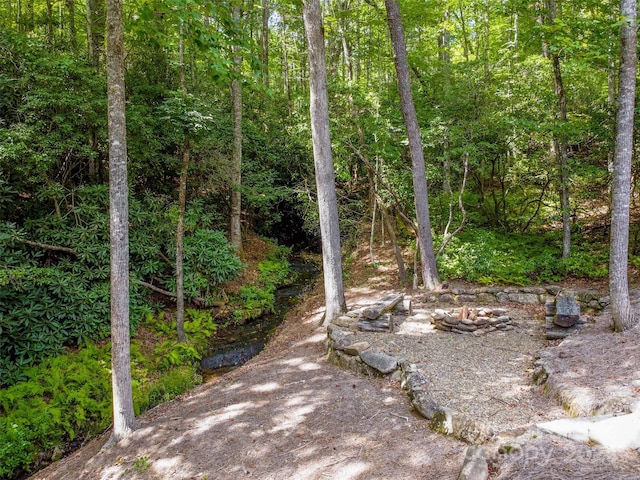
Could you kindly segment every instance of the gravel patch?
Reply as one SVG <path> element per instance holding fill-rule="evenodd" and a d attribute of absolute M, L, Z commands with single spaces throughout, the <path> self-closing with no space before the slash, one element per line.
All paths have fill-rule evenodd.
<path fill-rule="evenodd" d="M 471 334 L 460 334 L 435 330 L 431 323 L 431 309 L 418 307 L 410 317 L 394 316 L 394 333 L 380 333 L 358 332 L 355 336 L 358 342 L 367 342 L 375 349 L 416 365 L 429 378 L 428 389 L 438 404 L 468 415 L 488 426 L 500 434 L 517 433 L 536 423 L 566 416 L 562 409 L 542 393 L 542 388 L 534 384 L 532 377 L 537 353 L 549 344 L 544 337 L 544 324 L 542 317 L 536 318 L 532 307 L 507 305 L 507 309 L 515 328 L 507 331 L 496 331 L 477 337 Z"/>

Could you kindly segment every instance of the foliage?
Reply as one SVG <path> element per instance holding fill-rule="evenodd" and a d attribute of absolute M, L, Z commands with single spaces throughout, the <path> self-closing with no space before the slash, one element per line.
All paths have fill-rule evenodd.
<path fill-rule="evenodd" d="M 290 250 L 284 247 L 275 247 L 269 254 L 267 258 L 258 264 L 259 276 L 257 280 L 253 285 L 240 286 L 237 302 L 241 307 L 234 312 L 234 317 L 237 322 L 242 323 L 248 320 L 256 318 L 265 313 L 271 313 L 275 311 L 275 291 L 288 277 L 290 273 L 290 266 L 287 260 Z"/>
<path fill-rule="evenodd" d="M 600 278 L 607 275 L 607 251 L 603 246 L 588 243 L 578 244 L 569 259 L 560 259 L 557 245 L 561 240 L 555 232 L 544 234 L 502 234 L 489 230 L 476 228 L 466 231 L 454 238 L 441 258 L 438 267 L 443 276 L 447 278 L 458 278 L 473 282 L 489 284 L 499 283 L 525 285 L 533 283 L 550 283 L 557 282 L 568 276 L 588 278 Z"/>
<path fill-rule="evenodd" d="M 0 477 L 13 473 L 17 467 L 27 469 L 35 461 L 37 453 L 41 450 L 48 451 L 66 441 L 96 433 L 108 426 L 111 418 L 110 363 L 107 349 L 89 345 L 75 354 L 52 357 L 36 367 L 25 368 L 23 372 L 24 380 L 0 391 L 0 444 L 7 454 L 0 457 Z"/>
<path fill-rule="evenodd" d="M 89 343 L 75 353 L 51 357 L 37 365 L 23 368 L 21 374 L 22 380 L 0 391 L 0 474 L 0 478 L 11 478 L 16 472 L 30 470 L 36 461 L 39 453 L 44 452 L 45 457 L 55 450 L 63 450 L 66 443 L 75 439 L 84 439 L 101 431 L 111 423 L 112 415 L 110 370 L 110 344 L 100 347 Z M 146 358 L 141 355 L 138 344 L 135 340 L 132 345 L 134 400 L 136 414 L 140 414 L 158 404 L 168 401 L 201 383 L 201 377 L 197 374 L 195 365 L 187 357 L 183 363 L 177 362 L 158 373 L 157 366 L 163 364 L 163 358 Z M 211 321 L 207 320 L 198 323 L 211 325 Z"/>

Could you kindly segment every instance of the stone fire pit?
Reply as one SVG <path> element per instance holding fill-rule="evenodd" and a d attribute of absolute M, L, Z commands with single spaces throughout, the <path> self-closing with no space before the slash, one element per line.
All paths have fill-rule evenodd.
<path fill-rule="evenodd" d="M 439 309 L 435 309 L 431 316 L 431 321 L 435 329 L 462 334 L 471 334 L 478 336 L 497 331 L 506 331 L 514 328 L 510 318 L 504 308 L 470 308 L 465 306 L 449 310 Z"/>

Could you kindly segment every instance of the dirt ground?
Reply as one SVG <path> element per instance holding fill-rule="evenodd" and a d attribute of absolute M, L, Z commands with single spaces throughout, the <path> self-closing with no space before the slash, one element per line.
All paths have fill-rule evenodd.
<path fill-rule="evenodd" d="M 265 352 L 244 366 L 169 403 L 152 410 L 140 418 L 141 428 L 121 444 L 100 450 L 107 438 L 103 436 L 80 450 L 35 475 L 32 479 L 228 479 L 247 478 L 270 479 L 412 479 L 455 478 L 464 458 L 465 444 L 453 439 L 442 437 L 430 431 L 426 422 L 412 411 L 404 394 L 395 386 L 380 380 L 364 379 L 325 363 L 324 331 L 316 326 L 323 309 L 317 297 L 300 305 L 292 312 Z"/>
<path fill-rule="evenodd" d="M 415 413 L 396 382 L 361 377 L 328 364 L 325 359 L 325 330 L 318 327 L 323 309 L 321 292 L 317 292 L 291 311 L 265 351 L 247 364 L 204 385 L 173 401 L 155 408 L 139 418 L 140 427 L 131 437 L 117 445 L 104 448 L 108 432 L 68 457 L 37 473 L 31 479 L 159 479 L 226 479 L 251 478 L 268 480 L 355 479 L 456 479 L 462 465 L 467 445 L 455 439 L 431 432 L 427 421 Z M 580 444 L 540 432 L 532 434 L 524 446 L 508 455 L 500 455 L 494 447 L 487 448 L 492 478 L 505 480 L 564 479 L 640 479 L 640 455 L 633 451 L 614 454 L 596 446 Z M 612 382 L 629 385 L 631 394 L 637 394 L 635 381 L 639 378 L 640 352 L 638 348 L 624 350 L 620 359 L 611 348 L 606 359 L 590 355 L 591 348 L 583 342 L 572 349 L 571 345 L 559 348 L 557 358 L 575 361 L 578 354 L 581 370 L 597 375 L 614 367 L 621 367 Z M 347 300 L 350 305 L 363 302 L 365 298 L 378 298 L 393 285 L 392 265 L 374 270 L 367 266 L 348 277 Z M 604 330 L 591 339 L 606 351 L 613 335 Z M 628 337 L 614 337 L 628 345 L 638 345 L 638 333 Z M 559 371 L 565 368 L 561 362 L 554 364 Z M 569 371 L 565 378 L 576 377 Z M 598 382 L 590 377 L 596 389 Z"/>

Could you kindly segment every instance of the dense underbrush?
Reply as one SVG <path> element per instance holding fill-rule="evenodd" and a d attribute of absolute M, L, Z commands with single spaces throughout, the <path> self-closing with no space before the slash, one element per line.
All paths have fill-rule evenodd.
<path fill-rule="evenodd" d="M 66 346 L 66 353 L 51 356 L 52 349 L 43 348 L 42 359 L 12 369 L 11 381 L 4 379 L 5 387 L 0 390 L 0 479 L 16 478 L 58 458 L 109 426 L 112 418 L 110 368 L 110 343 L 100 339 L 108 334 L 108 306 L 100 323 L 107 326 L 97 334 L 78 335 L 74 340 L 80 346 Z M 148 302 L 131 314 L 143 317 L 136 318 L 131 350 L 131 358 L 135 413 L 140 414 L 189 390 L 202 381 L 199 371 L 199 361 L 206 352 L 220 325 L 227 325 L 253 318 L 274 309 L 276 287 L 289 276 L 288 249 L 274 246 L 262 241 L 265 257 L 246 268 L 255 270 L 253 283 L 230 295 L 224 308 L 187 308 L 185 325 L 188 342 L 182 344 L 176 340 L 176 323 L 172 308 L 162 309 Z M 83 317 L 81 312 L 68 320 L 80 323 Z M 5 282 L 4 288 L 16 289 L 16 279 L 13 283 Z M 38 308 L 37 297 L 28 297 L 29 301 Z M 27 320 L 33 320 L 27 312 L 22 312 Z"/>

